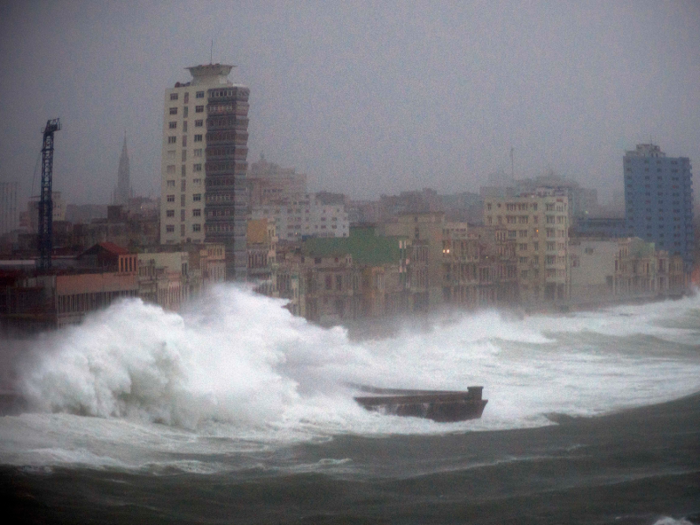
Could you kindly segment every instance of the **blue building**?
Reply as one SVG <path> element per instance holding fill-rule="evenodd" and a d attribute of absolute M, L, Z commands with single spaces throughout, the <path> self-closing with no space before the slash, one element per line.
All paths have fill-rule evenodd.
<path fill-rule="evenodd" d="M 656 144 L 639 144 L 635 150 L 626 152 L 623 160 L 625 189 L 625 219 L 628 236 L 636 236 L 648 242 L 656 242 L 657 249 L 666 250 L 671 255 L 682 255 L 687 272 L 692 264 L 694 243 L 693 228 L 693 204 L 691 164 L 689 158 L 683 157 L 674 158 L 666 156 Z"/>

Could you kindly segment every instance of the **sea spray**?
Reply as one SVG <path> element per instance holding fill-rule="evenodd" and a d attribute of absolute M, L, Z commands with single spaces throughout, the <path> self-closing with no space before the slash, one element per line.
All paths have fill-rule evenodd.
<path fill-rule="evenodd" d="M 342 433 L 376 434 L 415 433 L 516 428 L 551 424 L 545 414 L 592 415 L 675 398 L 700 389 L 697 343 L 691 344 L 698 326 L 668 326 L 669 317 L 696 317 L 700 304 L 697 297 L 649 306 L 635 306 L 563 316 L 542 315 L 519 318 L 489 311 L 468 314 L 453 311 L 448 318 L 433 318 L 427 330 L 405 329 L 388 338 L 352 342 L 344 328 L 322 328 L 290 314 L 281 300 L 262 297 L 240 286 L 218 286 L 180 315 L 137 300 L 127 300 L 89 317 L 80 325 L 43 337 L 21 381 L 23 392 L 38 411 L 161 423 L 203 433 L 250 439 L 298 439 Z M 483 384 L 489 402 L 482 420 L 446 425 L 410 418 L 388 417 L 366 412 L 354 403 L 348 383 L 364 383 L 387 387 L 457 389 Z"/>

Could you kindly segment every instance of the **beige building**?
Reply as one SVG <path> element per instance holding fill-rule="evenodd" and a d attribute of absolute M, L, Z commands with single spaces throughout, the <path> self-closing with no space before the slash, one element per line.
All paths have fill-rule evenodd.
<path fill-rule="evenodd" d="M 380 229 L 380 234 L 386 236 L 404 237 L 407 241 L 407 250 L 409 259 L 407 285 L 408 283 L 410 309 L 414 311 L 427 311 L 443 302 L 443 232 L 445 225 L 444 212 L 426 212 L 424 213 L 407 213 L 398 216 L 394 222 L 388 222 L 383 224 Z"/>
<path fill-rule="evenodd" d="M 516 251 L 520 299 L 522 303 L 536 303 L 546 300 L 567 300 L 569 295 L 568 254 L 568 236 L 569 220 L 568 199 L 566 195 L 555 190 L 543 189 L 528 194 L 506 199 L 496 198 L 485 198 L 484 203 L 484 222 L 487 227 L 505 227 L 507 238 L 516 241 Z"/>
<path fill-rule="evenodd" d="M 234 279 L 244 278 L 247 259 L 245 242 L 248 199 L 245 185 L 249 88 L 234 84 L 227 78 L 233 65 L 209 64 L 187 68 L 193 77 L 189 83 L 179 83 L 165 91 L 161 175 L 161 244 L 217 242 L 226 246 L 227 278 Z"/>

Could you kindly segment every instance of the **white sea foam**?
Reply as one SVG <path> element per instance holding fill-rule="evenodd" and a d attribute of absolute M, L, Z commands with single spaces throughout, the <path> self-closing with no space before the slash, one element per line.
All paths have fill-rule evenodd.
<path fill-rule="evenodd" d="M 82 325 L 42 337 L 19 380 L 36 413 L 0 420 L 0 454 L 5 461 L 21 462 L 20 450 L 89 448 L 95 459 L 113 454 L 124 464 L 140 465 L 153 463 L 153 455 L 181 452 L 216 454 L 273 447 L 292 442 L 325 439 L 338 434 L 388 435 L 520 428 L 551 424 L 545 414 L 589 415 L 673 399 L 700 390 L 700 357 L 696 340 L 700 325 L 700 300 L 696 298 L 571 315 L 539 315 L 520 319 L 489 311 L 435 320 L 425 331 L 406 330 L 385 339 L 352 342 L 343 328 L 323 329 L 292 316 L 280 301 L 262 297 L 239 287 L 221 286 L 185 314 L 174 314 L 136 300 L 125 301 L 87 319 Z M 409 388 L 462 389 L 469 385 L 484 385 L 489 403 L 481 420 L 450 424 L 366 412 L 354 402 L 346 385 L 350 382 Z"/>

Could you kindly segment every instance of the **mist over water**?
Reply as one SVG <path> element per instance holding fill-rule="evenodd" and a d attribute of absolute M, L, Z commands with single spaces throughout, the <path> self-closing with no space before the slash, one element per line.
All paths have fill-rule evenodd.
<path fill-rule="evenodd" d="M 575 416 L 594 415 L 671 400 L 700 391 L 700 299 L 696 298 L 565 315 L 538 315 L 520 318 L 495 312 L 457 313 L 433 319 L 425 331 L 407 327 L 386 338 L 352 341 L 345 328 L 321 328 L 289 314 L 283 301 L 262 297 L 240 287 L 222 285 L 184 314 L 170 313 L 137 300 L 125 301 L 86 319 L 84 324 L 40 337 L 22 369 L 20 388 L 32 406 L 31 413 L 0 420 L 0 456 L 8 463 L 37 464 L 71 463 L 140 465 L 159 462 L 159 453 L 225 453 L 274 448 L 292 443 L 323 440 L 340 435 L 386 436 L 398 434 L 435 434 L 535 427 L 553 424 L 547 416 L 553 413 Z M 400 388 L 463 389 L 470 385 L 483 385 L 488 404 L 481 420 L 444 424 L 416 418 L 402 418 L 367 412 L 354 402 L 348 382 Z"/>

